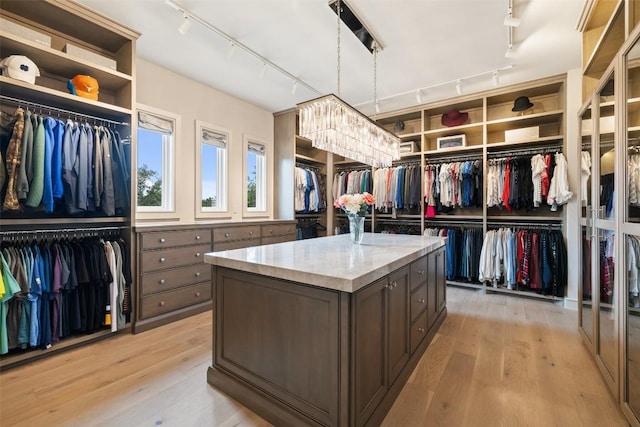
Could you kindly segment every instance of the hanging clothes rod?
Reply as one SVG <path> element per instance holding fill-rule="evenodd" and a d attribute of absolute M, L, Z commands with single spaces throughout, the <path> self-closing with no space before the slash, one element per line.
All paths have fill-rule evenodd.
<path fill-rule="evenodd" d="M 45 229 L 23 230 L 6 230 L 0 231 L 0 235 L 24 235 L 35 234 L 76 233 L 88 232 L 109 231 L 113 231 L 122 230 L 128 228 L 125 226 L 112 226 L 110 227 L 77 228 L 65 229 Z"/>
<path fill-rule="evenodd" d="M 544 228 L 561 229 L 562 227 L 562 223 L 546 223 L 524 222 L 496 222 L 490 221 L 487 226 L 492 229 L 499 228 L 515 228 L 538 229 L 546 229 Z"/>
<path fill-rule="evenodd" d="M 428 226 L 438 226 L 438 228 L 449 228 L 450 225 L 454 225 L 454 228 L 465 227 L 472 227 L 479 228 L 483 227 L 482 222 L 475 222 L 467 220 L 468 221 L 458 220 L 445 220 L 440 220 L 442 221 L 434 220 L 426 220 L 424 225 L 428 228 L 437 228 Z"/>
<path fill-rule="evenodd" d="M 553 152 L 562 152 L 562 146 L 557 144 L 548 146 L 526 149 L 522 150 L 514 149 L 492 152 L 488 153 L 487 156 L 488 159 L 496 159 L 509 157 L 514 158 L 516 157 L 531 156 L 539 154 L 545 154 Z"/>
<path fill-rule="evenodd" d="M 0 95 L 0 99 L 14 103 L 19 106 L 24 105 L 30 106 L 35 108 L 44 109 L 51 111 L 51 110 L 69 115 L 76 117 L 80 117 L 95 120 L 102 122 L 109 123 L 117 125 L 129 126 L 129 123 L 125 122 L 116 121 L 73 111 L 67 110 L 61 108 L 15 98 L 8 96 L 4 95 Z"/>
<path fill-rule="evenodd" d="M 362 166 L 346 166 L 340 167 L 342 166 L 336 166 L 336 171 L 341 172 L 355 171 L 366 170 L 371 170 L 371 166 L 364 165 Z"/>
<path fill-rule="evenodd" d="M 421 165 L 419 161 L 413 160 L 411 161 L 394 161 L 392 167 L 405 166 L 419 166 Z"/>
<path fill-rule="evenodd" d="M 454 155 L 435 157 L 425 159 L 425 163 L 429 165 L 436 164 L 449 163 L 458 162 L 471 161 L 482 160 L 482 155 L 480 154 L 470 155 Z"/>

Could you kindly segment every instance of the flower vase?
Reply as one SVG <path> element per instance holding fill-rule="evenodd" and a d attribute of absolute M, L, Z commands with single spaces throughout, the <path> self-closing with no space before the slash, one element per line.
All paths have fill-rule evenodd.
<path fill-rule="evenodd" d="M 349 227 L 350 235 L 352 243 L 357 244 L 361 244 L 364 236 L 364 227 L 365 217 L 356 215 L 349 215 Z"/>

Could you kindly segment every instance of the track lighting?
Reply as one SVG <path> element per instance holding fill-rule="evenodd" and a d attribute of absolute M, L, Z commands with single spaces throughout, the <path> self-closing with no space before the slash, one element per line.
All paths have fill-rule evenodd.
<path fill-rule="evenodd" d="M 455 84 L 457 94 L 460 95 L 462 94 L 461 80 L 457 80 L 456 85 Z"/>
<path fill-rule="evenodd" d="M 422 104 L 423 100 L 422 99 L 422 91 L 418 90 L 416 93 L 416 100 L 418 104 Z"/>
<path fill-rule="evenodd" d="M 492 81 L 494 86 L 498 86 L 499 84 L 499 77 L 498 72 L 496 69 L 492 74 Z"/>
<path fill-rule="evenodd" d="M 291 92 L 292 96 L 293 95 L 295 94 L 297 89 L 298 83 L 297 81 L 294 81 Z"/>
<path fill-rule="evenodd" d="M 263 63 L 263 65 L 262 69 L 260 73 L 260 79 L 263 79 L 265 75 L 267 68 L 267 64 L 265 63 Z"/>
<path fill-rule="evenodd" d="M 235 45 L 236 44 L 232 43 L 230 44 L 230 48 L 227 54 L 227 60 L 230 60 L 233 56 L 235 52 Z"/>
<path fill-rule="evenodd" d="M 375 104 L 375 110 L 378 115 L 380 113 L 380 109 L 379 104 L 377 101 Z"/>
<path fill-rule="evenodd" d="M 182 35 L 186 35 L 192 25 L 192 23 L 187 14 L 185 13 L 183 17 L 183 19 L 179 27 L 178 28 L 178 32 Z"/>
<path fill-rule="evenodd" d="M 504 25 L 510 27 L 518 27 L 520 24 L 520 19 L 513 17 L 513 4 L 512 0 L 509 0 L 509 4 L 507 14 L 504 21 Z"/>

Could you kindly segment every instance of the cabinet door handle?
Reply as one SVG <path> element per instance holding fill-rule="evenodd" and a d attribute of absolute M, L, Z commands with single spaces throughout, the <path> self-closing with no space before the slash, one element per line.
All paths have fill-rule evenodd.
<path fill-rule="evenodd" d="M 425 271 L 424 273 L 424 270 L 417 270 L 417 274 L 420 275 L 424 275 Z"/>
<path fill-rule="evenodd" d="M 202 256 L 201 255 L 200 251 L 199 253 L 198 251 L 195 256 L 198 257 Z"/>
<path fill-rule="evenodd" d="M 196 240 L 200 240 L 201 238 L 198 234 L 195 238 Z"/>
<path fill-rule="evenodd" d="M 198 297 L 202 294 L 200 292 L 196 292 L 195 295 L 197 297 Z"/>
<path fill-rule="evenodd" d="M 416 329 L 418 330 L 417 331 L 421 333 L 424 333 L 425 331 L 425 329 L 420 327 Z"/>
<path fill-rule="evenodd" d="M 423 299 L 418 299 L 418 301 L 420 304 L 424 304 L 425 302 L 425 300 Z"/>
<path fill-rule="evenodd" d="M 201 273 L 200 272 L 196 272 L 195 275 L 196 277 L 200 277 Z"/>
<path fill-rule="evenodd" d="M 165 306 L 165 301 L 161 301 L 159 304 L 159 306 Z"/>
<path fill-rule="evenodd" d="M 159 284 L 165 284 L 165 279 L 160 279 L 159 282 Z"/>
<path fill-rule="evenodd" d="M 160 238 L 159 241 L 161 243 L 165 243 L 166 240 L 164 238 Z"/>
<path fill-rule="evenodd" d="M 391 284 L 393 288 L 397 287 L 397 282 L 393 281 L 395 282 L 392 282 Z"/>
<path fill-rule="evenodd" d="M 162 263 L 163 263 L 167 260 L 166 259 L 165 257 L 161 257 L 159 261 Z"/>

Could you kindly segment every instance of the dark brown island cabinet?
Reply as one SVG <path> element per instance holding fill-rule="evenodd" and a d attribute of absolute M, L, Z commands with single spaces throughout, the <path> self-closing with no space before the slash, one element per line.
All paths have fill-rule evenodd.
<path fill-rule="evenodd" d="M 444 239 L 434 237 L 367 233 L 361 246 L 351 243 L 348 234 L 205 254 L 205 262 L 213 265 L 214 328 L 213 333 L 213 362 L 208 371 L 207 381 L 277 426 L 360 426 L 380 424 L 446 316 L 445 255 Z"/>

